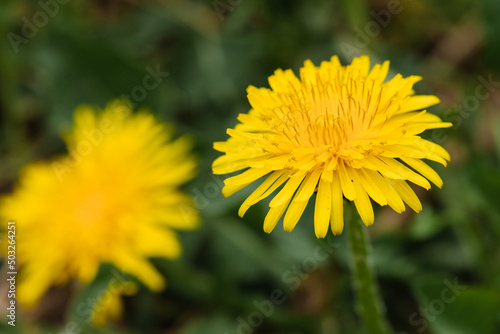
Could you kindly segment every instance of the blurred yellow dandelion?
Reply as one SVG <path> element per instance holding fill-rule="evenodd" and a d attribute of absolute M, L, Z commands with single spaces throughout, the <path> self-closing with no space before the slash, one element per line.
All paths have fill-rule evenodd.
<path fill-rule="evenodd" d="M 343 198 L 353 201 L 364 223 L 371 226 L 375 218 L 370 198 L 381 205 L 388 205 L 399 213 L 405 210 L 404 202 L 417 212 L 421 210 L 421 203 L 406 181 L 430 189 L 429 180 L 440 188 L 443 182 L 436 172 L 421 159 L 429 159 L 445 165 L 450 156 L 442 147 L 418 136 L 423 130 L 452 126 L 432 114 L 420 110 L 440 102 L 436 96 L 415 95 L 412 86 L 422 78 L 415 76 L 404 78 L 399 74 L 385 82 L 390 63 L 377 64 L 370 70 L 369 56 L 356 57 L 349 66 L 342 66 L 336 56 L 317 67 L 308 59 L 300 70 L 300 79 L 290 70 L 277 70 L 269 79 L 270 89 L 250 86 L 247 91 L 252 108 L 248 114 L 240 114 L 238 119 L 241 123 L 226 132 L 231 136 L 227 141 L 214 143 L 214 149 L 226 153 L 213 162 L 213 171 L 216 175 L 246 170 L 225 180 L 224 195 L 229 196 L 262 177 L 267 177 L 240 207 L 239 215 L 243 216 L 249 207 L 267 197 L 284 185 L 269 203 L 270 209 L 264 221 L 264 230 L 270 233 L 284 213 L 284 229 L 289 232 L 295 227 L 313 193 L 317 191 L 314 215 L 314 229 L 317 237 L 324 237 L 330 225 L 334 235 L 343 231 Z"/>
<path fill-rule="evenodd" d="M 161 290 L 164 286 L 164 279 L 148 261 L 149 257 L 177 258 L 182 251 L 175 229 L 192 229 L 198 227 L 199 217 L 190 197 L 178 190 L 180 185 L 193 177 L 196 169 L 195 159 L 190 155 L 191 143 L 186 137 L 172 141 L 172 131 L 167 125 L 157 122 L 152 114 L 144 111 L 134 114 L 126 103 L 115 101 L 100 113 L 88 106 L 82 106 L 75 111 L 75 127 L 64 137 L 72 156 L 58 158 L 50 163 L 44 162 L 35 163 L 24 168 L 14 192 L 1 201 L 0 216 L 5 220 L 15 220 L 17 225 L 17 254 L 20 267 L 18 291 L 18 301 L 28 307 L 34 305 L 50 286 L 64 284 L 74 278 L 84 283 L 90 282 L 95 276 L 101 263 L 111 263 L 124 272 L 135 276 L 152 290 Z"/>

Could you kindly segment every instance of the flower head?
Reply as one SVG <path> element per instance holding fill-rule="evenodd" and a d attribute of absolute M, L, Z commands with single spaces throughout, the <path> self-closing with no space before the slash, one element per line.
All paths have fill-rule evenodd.
<path fill-rule="evenodd" d="M 311 196 L 316 192 L 314 224 L 316 237 L 324 237 L 330 225 L 334 235 L 343 231 L 343 198 L 353 201 L 364 223 L 370 226 L 375 220 L 370 198 L 381 205 L 388 205 L 399 213 L 405 210 L 405 203 L 417 212 L 421 210 L 421 203 L 406 181 L 430 189 L 429 181 L 441 188 L 442 180 L 422 159 L 434 160 L 445 165 L 450 156 L 442 147 L 418 136 L 423 130 L 452 126 L 422 109 L 440 102 L 436 96 L 415 95 L 412 86 L 422 78 L 417 76 L 403 77 L 399 74 L 385 82 L 390 63 L 376 64 L 371 70 L 368 56 L 356 57 L 350 65 L 342 66 L 336 56 L 316 67 L 308 59 L 300 70 L 300 79 L 290 70 L 277 70 L 269 79 L 270 89 L 250 86 L 247 91 L 252 108 L 248 114 L 240 114 L 238 119 L 241 123 L 226 132 L 231 136 L 227 141 L 214 143 L 214 148 L 226 154 L 213 161 L 214 174 L 223 174 L 246 170 L 238 175 L 226 179 L 223 194 L 227 197 L 261 178 L 266 178 L 240 207 L 239 215 L 243 216 L 248 208 L 280 189 L 270 202 L 270 209 L 264 221 L 264 231 L 271 232 L 283 214 L 285 231 L 292 231 L 306 207 Z"/>
<path fill-rule="evenodd" d="M 84 283 L 90 282 L 95 276 L 101 263 L 111 263 L 124 272 L 133 275 L 153 290 L 163 289 L 164 279 L 148 261 L 149 257 L 177 258 L 182 250 L 174 229 L 192 229 L 197 226 L 199 218 L 190 198 L 177 188 L 195 175 L 196 163 L 190 153 L 191 145 L 187 137 L 172 141 L 172 131 L 167 125 L 157 122 L 151 113 L 143 111 L 133 115 L 127 104 L 115 100 L 101 113 L 88 106 L 82 106 L 75 111 L 75 126 L 65 137 L 70 154 L 52 161 L 35 163 L 24 168 L 14 193 L 2 199 L 0 206 L 0 216 L 4 219 L 14 220 L 18 229 L 16 249 L 20 271 L 18 290 L 18 300 L 26 306 L 33 306 L 50 286 L 63 284 L 75 278 Z"/>

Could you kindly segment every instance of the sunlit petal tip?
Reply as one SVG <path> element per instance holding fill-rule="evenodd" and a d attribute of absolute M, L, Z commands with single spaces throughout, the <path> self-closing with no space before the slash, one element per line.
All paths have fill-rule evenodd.
<path fill-rule="evenodd" d="M 241 218 L 243 218 L 245 214 L 250 207 L 251 206 L 245 205 L 241 205 L 238 211 L 238 216 Z"/>
<path fill-rule="evenodd" d="M 363 219 L 363 223 L 367 226 L 369 226 L 373 225 L 374 221 L 374 219 L 365 221 Z"/>
<path fill-rule="evenodd" d="M 220 151 L 221 152 L 225 152 L 224 146 L 225 144 L 225 142 L 214 142 L 213 145 L 214 150 Z"/>
<path fill-rule="evenodd" d="M 246 90 L 249 95 L 250 93 L 258 90 L 260 88 L 255 87 L 257 86 L 249 85 Z"/>
<path fill-rule="evenodd" d="M 232 191 L 228 185 L 225 185 L 222 189 L 222 191 L 221 191 L 224 197 L 226 197 L 226 198 L 232 195 L 233 193 L 234 195 L 234 191 Z"/>
<path fill-rule="evenodd" d="M 304 67 L 314 66 L 313 62 L 309 59 L 306 59 L 304 62 Z"/>
<path fill-rule="evenodd" d="M 322 230 L 320 231 L 316 230 L 315 232 L 316 238 L 321 239 L 325 238 L 327 234 L 327 230 L 328 232 L 327 228 L 326 230 Z"/>
<path fill-rule="evenodd" d="M 275 226 L 275 224 L 268 221 L 265 221 L 264 224 L 263 228 L 264 232 L 268 233 L 269 234 L 274 230 Z"/>
<path fill-rule="evenodd" d="M 408 79 L 415 83 L 420 81 L 423 80 L 423 77 L 416 75 L 412 75 L 408 77 Z"/>
<path fill-rule="evenodd" d="M 427 95 L 425 96 L 428 100 L 429 105 L 427 106 L 431 106 L 441 103 L 441 101 L 437 96 L 433 95 Z"/>
<path fill-rule="evenodd" d="M 401 208 L 397 208 L 391 207 L 393 210 L 399 214 L 403 214 L 401 213 L 405 212 L 406 208 L 402 208 L 401 210 Z"/>
<path fill-rule="evenodd" d="M 343 227 L 337 229 L 333 229 L 332 227 L 332 231 L 333 235 L 337 236 L 338 235 L 342 234 L 343 230 Z"/>

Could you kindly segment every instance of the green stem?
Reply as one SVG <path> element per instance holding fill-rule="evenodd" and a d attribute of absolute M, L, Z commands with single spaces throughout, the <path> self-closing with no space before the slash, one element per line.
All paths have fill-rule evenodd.
<path fill-rule="evenodd" d="M 351 268 L 353 275 L 354 288 L 356 292 L 358 304 L 358 311 L 366 326 L 367 333 L 372 334 L 385 334 L 390 333 L 389 326 L 385 317 L 385 308 L 379 293 L 379 288 L 373 270 L 372 251 L 366 228 L 359 218 L 358 214 L 353 205 L 349 219 L 349 238 L 351 246 Z"/>

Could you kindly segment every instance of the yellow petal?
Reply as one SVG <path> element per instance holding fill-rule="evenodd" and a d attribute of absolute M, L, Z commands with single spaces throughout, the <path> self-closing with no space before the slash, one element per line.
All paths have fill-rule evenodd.
<path fill-rule="evenodd" d="M 278 179 L 275 183 L 274 182 L 270 188 L 263 194 L 253 201 L 252 200 L 252 205 L 265 198 L 272 194 L 276 189 L 289 179 L 291 175 L 294 172 L 286 170 Z"/>
<path fill-rule="evenodd" d="M 256 130 L 261 130 L 261 129 L 266 127 L 268 125 L 263 120 L 253 115 L 245 114 L 239 114 L 237 119 L 241 122 L 245 124 L 250 126 Z"/>
<path fill-rule="evenodd" d="M 418 96 L 413 96 L 408 99 L 401 107 L 400 112 L 404 112 L 417 110 L 424 109 L 430 106 L 440 103 L 440 99 L 435 96 L 431 95 L 416 95 Z"/>
<path fill-rule="evenodd" d="M 297 191 L 288 209 L 284 219 L 284 227 L 285 231 L 292 231 L 306 207 L 310 198 L 317 187 L 319 178 L 322 172 L 322 168 L 318 167 L 308 174 L 304 180 Z"/>
<path fill-rule="evenodd" d="M 408 146 L 404 145 L 385 145 L 380 148 L 384 151 L 381 154 L 381 156 L 392 158 L 399 158 L 405 156 L 411 155 L 413 158 L 422 159 L 426 156 L 425 155 L 424 153 L 413 149 L 409 149 Z"/>
<path fill-rule="evenodd" d="M 360 70 L 360 74 L 364 77 L 368 75 L 370 67 L 370 61 L 368 56 L 364 55 L 361 56 L 353 59 L 352 63 L 351 61 L 351 66 Z"/>
<path fill-rule="evenodd" d="M 259 201 L 264 198 L 263 194 L 271 188 L 271 186 L 276 185 L 275 189 L 284 182 L 287 180 L 283 177 L 281 183 L 276 182 L 279 178 L 285 174 L 285 171 L 275 171 L 270 174 L 262 184 L 258 187 L 252 193 L 242 204 L 237 214 L 241 217 L 243 217 L 247 210 L 253 205 Z"/>
<path fill-rule="evenodd" d="M 331 221 L 331 228 L 334 235 L 338 235 L 342 233 L 343 229 L 344 222 L 343 217 L 343 199 L 339 176 L 338 173 L 333 173 L 333 177 L 331 186 L 332 194 L 332 198 Z"/>
<path fill-rule="evenodd" d="M 398 180 L 394 180 L 393 179 L 392 184 L 395 190 L 396 190 L 403 200 L 405 202 L 416 212 L 420 212 L 422 210 L 422 206 L 418 198 L 414 192 L 411 188 L 405 181 Z"/>
<path fill-rule="evenodd" d="M 240 190 L 261 177 L 269 173 L 271 171 L 267 169 L 257 169 L 251 168 L 236 176 L 224 180 L 225 187 L 222 190 L 223 196 L 227 197 L 231 195 Z"/>
<path fill-rule="evenodd" d="M 339 170 L 338 174 L 340 179 L 341 186 L 344 196 L 348 199 L 352 201 L 356 198 L 356 191 L 352 183 L 352 181 L 347 172 L 344 163 L 339 163 Z"/>
<path fill-rule="evenodd" d="M 317 238 L 324 238 L 328 230 L 331 215 L 332 195 L 331 187 L 331 183 L 324 180 L 325 179 L 320 179 L 316 201 L 314 216 L 314 221 L 315 233 Z"/>
<path fill-rule="evenodd" d="M 448 152 L 441 146 L 435 143 L 431 142 L 427 140 L 421 140 L 422 146 L 424 146 L 426 151 L 429 155 L 436 155 L 448 161 L 450 161 L 450 156 Z"/>
<path fill-rule="evenodd" d="M 409 158 L 404 158 L 404 157 L 401 159 L 411 167 L 428 179 L 438 187 L 441 188 L 443 184 L 442 180 L 439 176 L 434 170 L 421 160 Z"/>
<path fill-rule="evenodd" d="M 430 189 L 430 185 L 427 179 L 416 173 L 397 161 L 391 158 L 380 157 L 380 161 L 381 160 L 388 165 L 391 170 L 412 182 L 426 189 Z"/>
<path fill-rule="evenodd" d="M 299 80 L 292 71 L 288 69 L 284 71 L 279 69 L 274 72 L 274 75 L 270 76 L 268 80 L 270 86 L 273 91 L 278 93 L 281 92 L 287 92 L 291 89 L 299 89 L 301 84 Z"/>
<path fill-rule="evenodd" d="M 367 168 L 380 172 L 380 174 L 392 179 L 400 179 L 402 180 L 406 178 L 396 172 L 389 166 L 383 161 L 377 157 L 373 156 L 368 156 L 364 159 Z"/>
<path fill-rule="evenodd" d="M 298 191 L 295 197 L 297 201 L 305 201 L 309 199 L 312 195 L 318 184 L 318 181 L 320 177 L 322 172 L 322 168 L 320 167 L 316 167 L 312 172 L 308 174 Z"/>
<path fill-rule="evenodd" d="M 387 199 L 383 191 L 380 189 L 378 184 L 368 175 L 364 169 L 360 169 L 358 170 L 352 169 L 355 173 L 360 183 L 366 191 L 371 198 L 377 202 L 381 206 L 387 205 Z"/>
<path fill-rule="evenodd" d="M 366 226 L 372 225 L 374 221 L 374 214 L 370 199 L 367 193 L 362 186 L 358 180 L 354 180 L 353 184 L 356 190 L 356 198 L 354 201 L 356 208 L 359 213 L 362 220 Z"/>
<path fill-rule="evenodd" d="M 273 207 L 271 207 L 268 213 L 265 218 L 264 222 L 264 226 L 263 228 L 266 233 L 271 233 L 274 228 L 286 209 L 288 205 L 290 202 L 291 198 L 290 198 L 280 205 Z"/>
<path fill-rule="evenodd" d="M 181 254 L 181 246 L 177 235 L 170 229 L 154 227 L 145 225 L 140 229 L 137 230 L 137 237 L 138 241 L 135 244 L 136 250 L 148 257 L 162 257 L 170 259 L 177 259 Z"/>
<path fill-rule="evenodd" d="M 141 281 L 149 288 L 154 291 L 161 291 L 165 286 L 165 282 L 163 278 L 153 266 L 148 262 L 132 254 L 127 252 L 122 251 L 117 253 L 113 255 L 114 264 L 121 270 L 126 273 L 131 274 L 135 276 Z"/>
<path fill-rule="evenodd" d="M 299 186 L 304 179 L 306 174 L 301 172 L 300 176 L 296 177 L 291 177 L 287 182 L 283 188 L 273 199 L 268 206 L 273 207 L 279 206 L 286 202 L 290 202 L 289 201 L 292 197 Z"/>
<path fill-rule="evenodd" d="M 372 79 L 378 81 L 376 82 L 382 83 L 385 79 L 389 70 L 390 61 L 385 61 L 382 65 L 378 64 L 375 65 L 372 70 L 368 75 L 368 79 Z"/>
<path fill-rule="evenodd" d="M 23 306 L 27 308 L 31 308 L 35 306 L 52 284 L 53 275 L 51 271 L 54 267 L 50 266 L 47 263 L 45 267 L 40 266 L 35 270 L 29 272 L 29 267 L 25 267 L 24 275 L 20 275 L 20 278 L 18 286 L 17 301 Z M 32 273 L 29 276 L 28 273 Z"/>
<path fill-rule="evenodd" d="M 386 178 L 379 174 L 379 172 L 370 170 L 365 170 L 365 172 L 377 185 L 385 195 L 389 206 L 394 210 L 399 213 L 405 212 L 405 205 L 400 196 L 396 191 L 391 184 Z"/>
<path fill-rule="evenodd" d="M 292 231 L 302 215 L 304 211 L 307 206 L 309 198 L 303 201 L 298 201 L 295 196 L 287 210 L 285 215 L 283 224 L 284 230 L 288 232 Z"/>

